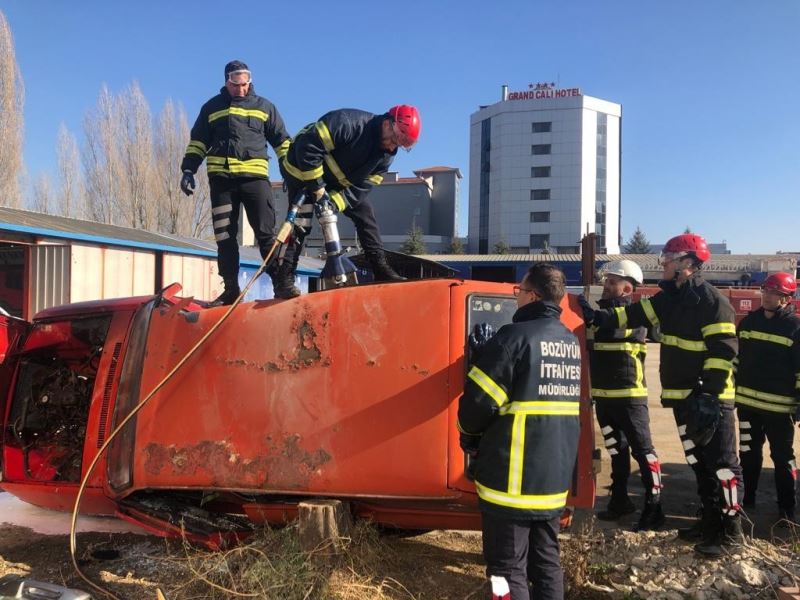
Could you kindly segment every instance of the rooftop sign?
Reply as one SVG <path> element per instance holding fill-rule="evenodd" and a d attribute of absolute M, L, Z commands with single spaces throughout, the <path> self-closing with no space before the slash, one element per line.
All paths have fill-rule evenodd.
<path fill-rule="evenodd" d="M 577 97 L 582 96 L 580 88 L 556 88 L 554 83 L 530 83 L 528 91 L 514 92 L 508 92 L 507 101 L 517 100 L 548 99 L 554 98 Z"/>

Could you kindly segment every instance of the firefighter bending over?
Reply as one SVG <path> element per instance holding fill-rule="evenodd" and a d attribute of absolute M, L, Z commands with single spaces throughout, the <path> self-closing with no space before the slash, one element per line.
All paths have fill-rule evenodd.
<path fill-rule="evenodd" d="M 624 515 L 634 512 L 635 508 L 628 495 L 631 451 L 639 466 L 644 492 L 645 502 L 636 530 L 652 530 L 661 527 L 665 520 L 660 501 L 662 485 L 660 464 L 652 442 L 644 368 L 647 327 L 597 330 L 591 327 L 587 333 L 592 385 L 591 393 L 596 406 L 596 413 L 606 448 L 611 456 L 611 496 L 606 509 L 596 515 L 603 520 L 616 520 Z M 603 268 L 603 290 L 599 306 L 605 309 L 629 306 L 635 287 L 643 283 L 643 273 L 638 264 L 630 260 L 608 262 Z"/>
<path fill-rule="evenodd" d="M 565 275 L 554 265 L 539 262 L 531 267 L 516 290 L 518 308 L 511 324 L 503 326 L 485 345 L 467 376 L 464 393 L 459 402 L 458 420 L 462 448 L 477 461 L 475 481 L 482 515 L 483 550 L 494 595 L 500 598 L 510 590 L 511 600 L 547 600 L 563 598 L 563 574 L 560 563 L 558 535 L 560 515 L 565 507 L 578 448 L 581 359 L 579 340 L 560 322 L 560 303 L 565 293 Z"/>
<path fill-rule="evenodd" d="M 296 220 L 295 233 L 285 252 L 282 270 L 294 274 L 305 239 L 311 228 L 314 202 L 320 202 L 327 195 L 332 205 L 351 219 L 355 226 L 359 242 L 372 269 L 375 281 L 396 281 L 404 279 L 395 272 L 387 262 L 373 207 L 368 198 L 370 190 L 381 183 L 400 146 L 408 150 L 418 141 L 421 125 L 419 113 L 414 106 L 399 105 L 380 115 L 354 109 L 342 109 L 329 112 L 300 131 L 291 142 L 281 166 L 291 203 L 300 192 L 304 191 L 314 200 L 302 206 Z M 276 289 L 276 297 L 287 298 L 298 296 L 300 291 L 282 280 L 280 289 Z"/>

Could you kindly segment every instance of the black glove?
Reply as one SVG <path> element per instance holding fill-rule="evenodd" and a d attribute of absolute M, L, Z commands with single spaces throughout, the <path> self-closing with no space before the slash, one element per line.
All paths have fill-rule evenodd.
<path fill-rule="evenodd" d="M 469 336 L 469 345 L 471 358 L 471 362 L 475 362 L 488 341 L 492 338 L 495 333 L 493 327 L 489 324 L 484 322 L 475 325 Z"/>
<path fill-rule="evenodd" d="M 481 435 L 477 435 L 460 432 L 460 446 L 466 455 L 465 462 L 465 475 L 469 481 L 474 481 L 477 467 L 478 451 Z"/>
<path fill-rule="evenodd" d="M 181 190 L 184 194 L 188 196 L 193 194 L 196 186 L 194 176 L 192 172 L 187 170 L 183 172 L 183 175 L 180 182 L 180 186 Z"/>
<path fill-rule="evenodd" d="M 716 395 L 703 392 L 696 392 L 687 398 L 686 433 L 687 437 L 693 441 L 697 447 L 703 447 L 710 442 L 716 430 L 720 420 L 720 401 Z"/>
<path fill-rule="evenodd" d="M 594 324 L 595 316 L 596 311 L 590 304 L 588 300 L 583 293 L 578 296 L 578 302 L 581 309 L 584 322 L 588 327 Z"/>

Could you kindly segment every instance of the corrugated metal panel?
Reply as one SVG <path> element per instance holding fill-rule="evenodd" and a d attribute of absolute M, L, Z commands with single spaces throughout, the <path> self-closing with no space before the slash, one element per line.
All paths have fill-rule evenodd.
<path fill-rule="evenodd" d="M 183 287 L 181 295 L 194 297 L 200 299 L 214 299 L 222 290 L 222 284 L 217 272 L 216 260 L 166 253 L 163 256 L 163 274 L 162 287 L 178 281 Z"/>
<path fill-rule="evenodd" d="M 27 317 L 31 317 L 38 311 L 70 302 L 70 247 L 65 245 L 42 245 L 30 247 L 30 290 Z"/>
<path fill-rule="evenodd" d="M 70 282 L 72 302 L 151 294 L 155 292 L 155 253 L 151 251 L 128 249 L 107 248 L 74 244 L 72 248 L 71 270 L 75 275 Z"/>

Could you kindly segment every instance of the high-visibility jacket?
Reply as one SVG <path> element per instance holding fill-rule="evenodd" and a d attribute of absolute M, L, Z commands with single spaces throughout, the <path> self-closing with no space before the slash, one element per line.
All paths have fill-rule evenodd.
<path fill-rule="evenodd" d="M 647 329 L 643 327 L 624 329 L 600 329 L 589 327 L 587 333 L 587 347 L 590 355 L 591 391 L 594 401 L 623 401 L 632 404 L 647 404 L 647 390 L 644 371 L 644 363 L 647 349 L 646 345 Z M 612 308 L 629 305 L 631 301 L 630 296 L 614 299 L 600 300 L 598 304 L 602 308 Z"/>
<path fill-rule="evenodd" d="M 196 173 L 205 158 L 207 165 L 208 177 L 242 177 L 269 178 L 267 143 L 272 146 L 279 160 L 285 156 L 290 140 L 283 121 L 276 107 L 268 100 L 255 94 L 252 83 L 245 97 L 232 97 L 225 87 L 215 96 L 203 105 L 191 131 L 191 139 L 187 147 L 180 169 Z"/>
<path fill-rule="evenodd" d="M 458 427 L 462 433 L 479 439 L 475 482 L 482 509 L 509 518 L 543 520 L 559 515 L 566 504 L 578 448 L 581 363 L 580 346 L 576 338 L 559 320 L 561 311 L 558 306 L 544 302 L 535 302 L 524 306 L 515 313 L 512 324 L 503 326 L 489 341 L 468 373 L 464 393 L 459 402 Z"/>
<path fill-rule="evenodd" d="M 645 327 L 660 328 L 661 338 L 660 375 L 662 387 L 662 404 L 667 407 L 675 406 L 696 391 L 718 396 L 721 401 L 732 404 L 734 400 L 733 361 L 738 351 L 733 309 L 726 297 L 696 273 L 679 288 L 674 281 L 660 282 L 662 291 L 651 298 L 644 298 L 630 306 L 598 311 L 595 323 L 602 327 L 625 328 Z"/>
<path fill-rule="evenodd" d="M 800 316 L 796 315 L 794 306 L 790 304 L 775 312 L 773 317 L 767 318 L 763 308 L 750 312 L 738 326 L 739 348 L 736 376 L 736 404 L 767 412 L 794 414 L 800 404 Z"/>
<path fill-rule="evenodd" d="M 394 158 L 396 151 L 390 152 L 382 148 L 382 123 L 389 115 L 375 115 L 365 111 L 353 109 L 341 109 L 326 113 L 317 121 L 304 127 L 292 140 L 282 164 L 284 178 L 292 177 L 308 190 L 313 191 L 325 186 L 330 198 L 343 211 L 347 206 L 356 204 L 375 186 L 380 185 Z"/>

